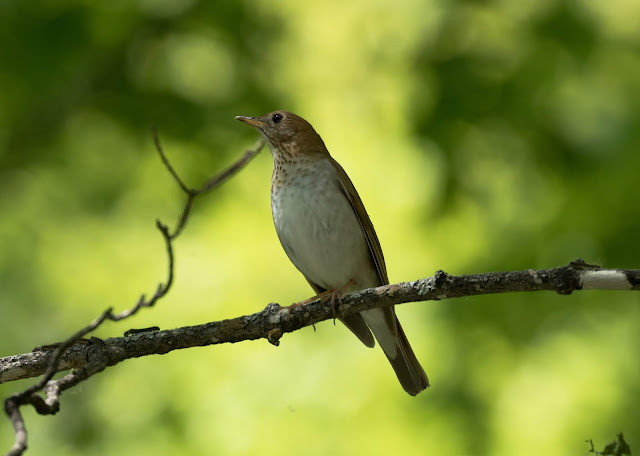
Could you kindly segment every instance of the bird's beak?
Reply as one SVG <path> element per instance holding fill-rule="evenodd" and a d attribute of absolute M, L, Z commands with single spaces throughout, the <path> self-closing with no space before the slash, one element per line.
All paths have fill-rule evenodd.
<path fill-rule="evenodd" d="M 236 116 L 235 119 L 254 127 L 259 128 L 263 128 L 269 126 L 264 122 L 259 119 L 259 118 L 244 116 Z"/>

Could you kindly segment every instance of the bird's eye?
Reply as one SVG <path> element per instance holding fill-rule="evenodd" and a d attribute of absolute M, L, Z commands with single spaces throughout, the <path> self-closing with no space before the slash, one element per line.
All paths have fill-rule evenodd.
<path fill-rule="evenodd" d="M 279 113 L 275 113 L 274 115 L 273 113 L 272 119 L 273 123 L 277 124 L 278 123 L 283 120 L 284 116 L 283 115 Z"/>

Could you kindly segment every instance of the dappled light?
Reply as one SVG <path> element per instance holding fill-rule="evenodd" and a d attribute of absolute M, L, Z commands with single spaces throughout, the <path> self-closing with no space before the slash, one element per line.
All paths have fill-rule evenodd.
<path fill-rule="evenodd" d="M 61 341 L 112 305 L 117 311 L 134 306 L 141 293 L 153 291 L 167 270 L 164 244 L 154 225 L 157 217 L 173 228 L 185 198 L 154 151 L 151 126 L 157 126 L 166 155 L 188 186 L 195 188 L 240 157 L 259 136 L 233 119 L 237 115 L 256 116 L 282 108 L 308 119 L 354 182 L 381 240 L 391 283 L 428 277 L 440 268 L 451 274 L 558 267 L 580 257 L 608 268 L 640 268 L 640 53 L 639 1 L 627 0 L 441 2 L 431 1 L 300 1 L 206 2 L 194 0 L 143 0 L 124 2 L 7 2 L 0 11 L 0 222 L 0 357 L 27 352 L 36 346 Z M 264 340 L 184 350 L 125 361 L 62 395 L 61 411 L 53 418 L 26 412 L 30 455 L 285 455 L 432 454 L 455 455 L 584 455 L 590 438 L 600 447 L 622 431 L 632 450 L 640 450 L 640 313 L 638 292 L 584 290 L 566 297 L 546 292 L 469 297 L 399 305 L 396 312 L 433 386 L 413 398 L 402 391 L 381 349 L 367 350 L 342 326 L 326 322 L 285 335 L 277 349 Z M 166 329 L 253 314 L 272 302 L 288 305 L 315 294 L 281 248 L 270 216 L 271 157 L 267 148 L 228 183 L 196 201 L 188 226 L 175 243 L 175 285 L 164 300 L 123 323 L 106 322 L 95 335 L 102 338 L 122 335 L 127 329 L 154 326 Z M 10 448 L 14 432 L 6 419 L 0 421 L 0 452 Z M 2 398 L 31 384 L 24 380 L 0 385 Z"/>

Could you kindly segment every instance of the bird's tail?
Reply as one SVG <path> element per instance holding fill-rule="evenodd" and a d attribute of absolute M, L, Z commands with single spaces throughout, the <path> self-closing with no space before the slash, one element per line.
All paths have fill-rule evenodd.
<path fill-rule="evenodd" d="M 396 343 L 397 351 L 397 356 L 393 359 L 385 352 L 397 376 L 405 391 L 411 395 L 414 396 L 425 389 L 430 386 L 427 375 L 415 355 L 400 324 L 396 317 L 397 333 L 397 339 Z"/>
<path fill-rule="evenodd" d="M 375 336 L 393 368 L 399 381 L 406 392 L 414 396 L 430 386 L 427 375 L 417 359 L 394 312 L 382 316 L 381 308 L 368 311 L 362 312 L 365 320 Z M 390 326 L 390 324 L 395 324 L 395 331 Z"/>

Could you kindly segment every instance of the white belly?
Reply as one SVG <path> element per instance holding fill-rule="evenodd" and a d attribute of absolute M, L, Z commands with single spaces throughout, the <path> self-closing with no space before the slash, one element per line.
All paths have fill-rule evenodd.
<path fill-rule="evenodd" d="M 377 285 L 377 276 L 363 232 L 351 205 L 343 193 L 331 164 L 328 162 L 313 170 L 313 181 L 300 186 L 302 178 L 298 177 L 272 191 L 272 210 L 276 231 L 283 247 L 289 258 L 301 273 L 311 281 L 327 289 L 339 289 L 352 279 L 356 282 L 352 289 L 359 289 Z M 288 170 L 289 174 L 293 174 L 296 170 Z"/>

